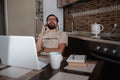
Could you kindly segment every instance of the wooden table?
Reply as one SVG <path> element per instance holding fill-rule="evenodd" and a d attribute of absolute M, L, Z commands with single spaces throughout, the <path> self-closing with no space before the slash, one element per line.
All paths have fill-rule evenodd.
<path fill-rule="evenodd" d="M 55 70 L 51 69 L 50 65 L 47 66 L 44 70 L 45 71 L 43 71 L 39 74 L 35 76 L 32 78 L 30 79 L 33 80 L 48 80 L 56 74 L 56 73 L 61 72 L 72 73 L 76 74 L 89 76 L 89 80 L 100 80 L 102 67 L 104 63 L 103 61 L 91 61 L 94 62 L 92 63 L 97 62 L 96 66 L 92 73 L 86 72 L 76 71 L 72 70 L 64 69 L 65 66 L 67 66 L 66 58 L 64 58 L 63 62 L 62 60 L 62 64 L 60 68 L 60 69 Z"/>
<path fill-rule="evenodd" d="M 102 68 L 104 62 L 102 61 L 94 61 L 97 62 L 96 66 L 93 71 L 92 73 L 86 72 L 77 71 L 64 69 L 65 65 L 66 67 L 67 65 L 66 59 L 68 58 L 64 58 L 64 60 L 62 62 L 60 69 L 54 70 L 55 69 L 51 69 L 50 64 L 49 64 L 44 68 L 40 70 L 34 70 L 28 73 L 23 76 L 19 77 L 21 78 L 15 79 L 13 78 L 0 75 L 0 80 L 48 80 L 56 74 L 56 73 L 61 72 L 71 73 L 83 75 L 89 76 L 89 80 L 100 80 L 100 76 Z"/>

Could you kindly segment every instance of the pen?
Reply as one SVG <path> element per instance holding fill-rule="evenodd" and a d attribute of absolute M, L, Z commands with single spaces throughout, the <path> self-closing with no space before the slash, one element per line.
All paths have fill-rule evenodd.
<path fill-rule="evenodd" d="M 74 53 L 72 59 L 75 59 L 75 55 Z"/>

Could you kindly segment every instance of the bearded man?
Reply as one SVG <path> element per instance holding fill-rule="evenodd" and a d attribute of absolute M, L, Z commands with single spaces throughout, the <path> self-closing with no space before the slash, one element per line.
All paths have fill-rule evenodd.
<path fill-rule="evenodd" d="M 43 25 L 40 33 L 38 37 L 37 44 L 36 42 L 37 51 L 38 55 L 49 55 L 49 52 L 58 52 L 63 53 L 65 49 L 65 48 L 68 44 L 68 37 L 66 33 L 62 31 L 59 31 L 58 28 L 58 24 L 59 20 L 58 19 L 54 14 L 50 14 L 46 19 L 47 23 L 46 21 L 46 24 Z"/>

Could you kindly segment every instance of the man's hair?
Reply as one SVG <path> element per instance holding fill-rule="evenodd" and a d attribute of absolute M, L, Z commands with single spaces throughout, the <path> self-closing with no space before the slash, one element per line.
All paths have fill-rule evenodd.
<path fill-rule="evenodd" d="M 58 16 L 53 15 L 55 14 L 51 14 L 47 16 L 46 21 L 48 21 L 48 19 L 50 16 L 54 16 L 55 17 L 57 22 L 59 21 L 57 17 Z"/>

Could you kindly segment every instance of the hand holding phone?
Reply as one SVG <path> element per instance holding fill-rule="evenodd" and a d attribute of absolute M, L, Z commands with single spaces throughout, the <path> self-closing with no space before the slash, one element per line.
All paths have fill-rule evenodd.
<path fill-rule="evenodd" d="M 41 32 L 44 33 L 47 29 L 47 24 L 44 24 L 42 27 Z"/>

